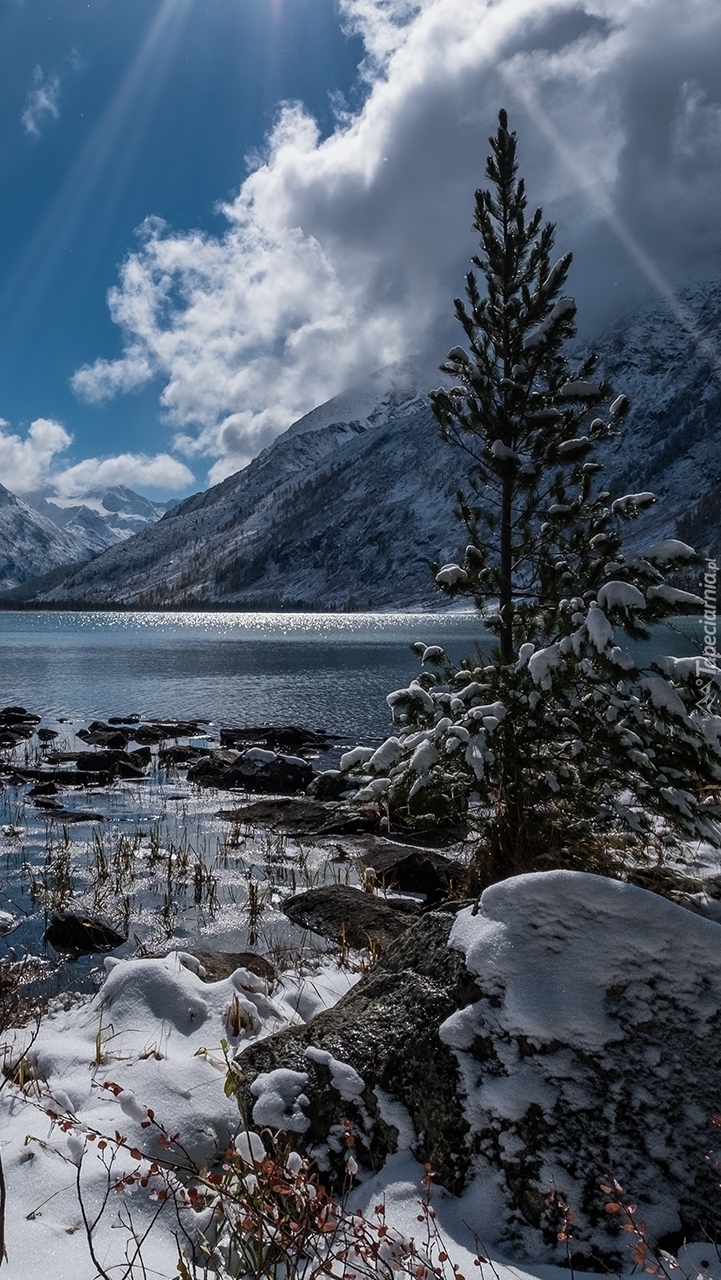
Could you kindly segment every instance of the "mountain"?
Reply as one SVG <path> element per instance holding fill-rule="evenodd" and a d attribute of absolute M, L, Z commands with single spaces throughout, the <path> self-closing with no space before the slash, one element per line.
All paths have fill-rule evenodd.
<path fill-rule="evenodd" d="M 176 504 L 172 502 L 162 503 L 153 502 L 123 485 L 97 488 L 74 498 L 61 498 L 40 492 L 26 496 L 26 503 L 73 537 L 85 555 L 97 553 L 118 542 L 125 540 L 159 519 Z"/>
<path fill-rule="evenodd" d="M 407 367 L 383 373 L 331 400 L 299 420 L 243 470 L 205 492 L 186 499 L 152 525 L 72 572 L 62 583 L 48 582 L 38 594 L 39 601 L 98 606 L 108 604 L 142 608 L 215 605 L 242 608 L 363 609 L 438 602 L 428 564 L 456 558 L 465 539 L 452 514 L 456 490 L 466 482 L 467 464 L 461 452 L 441 444 L 418 373 Z M 705 551 L 718 547 L 721 536 L 721 507 L 716 498 L 720 476 L 721 356 L 715 357 L 714 335 L 721 327 L 721 285 L 702 283 L 681 294 L 681 307 L 695 318 L 695 338 L 664 303 L 647 304 L 623 316 L 588 346 L 598 351 L 602 374 L 633 403 L 620 435 L 605 448 L 608 487 L 614 495 L 651 488 L 660 501 L 629 533 L 630 546 L 678 534 Z"/>
<path fill-rule="evenodd" d="M 32 508 L 0 484 L 0 588 L 4 590 L 18 586 L 52 570 L 79 560 L 83 554 L 73 534 L 59 528 L 54 522 Z"/>
<path fill-rule="evenodd" d="M 298 421 L 242 471 L 201 494 L 188 498 L 143 532 L 73 572 L 63 584 L 43 593 L 42 600 L 97 605 L 111 603 L 143 608 L 216 604 L 250 608 L 370 608 L 430 601 L 434 596 L 429 561 L 457 556 L 463 540 L 452 513 L 454 497 L 463 476 L 462 460 L 440 443 L 425 395 L 387 372 L 385 379 L 345 393 Z"/>

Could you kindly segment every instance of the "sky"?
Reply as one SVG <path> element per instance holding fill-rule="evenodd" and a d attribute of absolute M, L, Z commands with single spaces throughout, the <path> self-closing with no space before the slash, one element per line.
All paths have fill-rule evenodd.
<path fill-rule="evenodd" d="M 64 498 L 119 482 L 155 497 L 183 496 L 237 471 L 301 415 L 381 367 L 412 356 L 429 376 L 457 337 L 451 311 L 475 246 L 471 211 L 499 107 L 508 109 L 530 198 L 557 224 L 557 249 L 575 253 L 571 281 L 582 333 L 589 338 L 627 306 L 659 294 L 693 338 L 693 318 L 676 297 L 690 280 L 718 278 L 721 255 L 721 4 L 709 0 L 0 0 L 0 169 L 0 482 L 19 494 L 40 490 Z"/>

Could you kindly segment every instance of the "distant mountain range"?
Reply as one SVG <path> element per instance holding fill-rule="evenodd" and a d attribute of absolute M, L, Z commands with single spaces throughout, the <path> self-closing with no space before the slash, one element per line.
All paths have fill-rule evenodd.
<path fill-rule="evenodd" d="M 437 603 L 429 565 L 458 557 L 465 539 L 452 514 L 456 490 L 467 481 L 464 456 L 441 442 L 417 375 L 408 366 L 386 371 L 326 403 L 297 422 L 242 471 L 146 522 L 145 528 L 82 565 L 26 587 L 22 593 L 46 604 L 148 608 L 221 606 L 243 608 L 362 609 Z M 678 533 L 704 551 L 720 546 L 721 506 L 717 497 L 721 475 L 721 354 L 716 359 L 715 336 L 721 329 L 721 285 L 705 284 L 685 290 L 681 303 L 696 319 L 698 334 L 693 339 L 665 305 L 652 303 L 622 317 L 590 345 L 600 353 L 602 371 L 616 389 L 627 393 L 633 405 L 620 437 L 605 448 L 608 486 L 614 494 L 651 487 L 660 501 L 634 530 L 637 540 L 647 541 Z M 77 531 L 91 516 L 63 516 L 54 529 L 61 536 Z M 119 512 L 112 536 L 127 532 L 132 511 Z M 43 557 L 25 562 L 26 582 Z M 92 505 L 90 512 L 107 519 Z"/>
<path fill-rule="evenodd" d="M 86 560 L 109 547 L 130 537 L 162 517 L 174 503 L 154 503 L 123 485 L 88 491 L 79 498 L 61 499 L 42 492 L 26 495 L 22 500 L 0 484 L 0 588 L 6 591 L 35 580 L 40 576 L 77 562 Z"/>

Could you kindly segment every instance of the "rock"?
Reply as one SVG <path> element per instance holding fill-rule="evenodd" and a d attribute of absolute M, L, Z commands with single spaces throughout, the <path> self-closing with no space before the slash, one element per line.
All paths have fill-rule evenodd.
<path fill-rule="evenodd" d="M 70 913 L 54 914 L 43 938 L 58 952 L 81 954 L 109 951 L 123 944 L 128 939 L 101 920 Z"/>
<path fill-rule="evenodd" d="M 372 837 L 365 837 L 361 842 L 356 855 L 364 867 L 374 871 L 378 882 L 383 888 L 423 894 L 429 903 L 434 903 L 447 897 L 452 890 L 459 894 L 466 876 L 466 868 L 461 864 L 432 849 L 404 845 Z"/>
<path fill-rule="evenodd" d="M 75 736 L 88 744 L 111 750 L 124 750 L 130 738 L 130 733 L 94 720 L 87 729 L 77 729 Z"/>
<path fill-rule="evenodd" d="M 42 742 L 51 742 L 58 738 L 59 735 L 57 731 L 47 728 L 41 728 L 37 730 L 37 737 Z"/>
<path fill-rule="evenodd" d="M 623 1213 L 607 1213 L 600 1183 L 615 1177 L 653 1240 L 716 1239 L 721 1228 L 717 1164 L 705 1156 L 714 1141 L 713 1119 L 721 1113 L 721 926 L 638 887 L 578 872 L 556 871 L 508 879 L 485 890 L 479 907 L 428 912 L 387 950 L 376 967 L 331 1010 L 247 1048 L 237 1059 L 236 1086 L 243 1115 L 251 1126 L 262 1074 L 282 1068 L 304 1073 L 308 1130 L 290 1138 L 341 1172 L 337 1138 L 344 1117 L 353 1121 L 358 1160 L 375 1169 L 393 1147 L 392 1107 L 380 1106 L 375 1086 L 406 1107 L 418 1135 L 415 1151 L 451 1190 L 468 1189 L 472 1203 L 493 1205 L 488 1240 L 508 1258 L 545 1263 L 569 1263 L 555 1191 L 566 1200 L 574 1217 L 570 1253 L 575 1267 L 616 1270 L 628 1262 Z M 362 1092 L 341 1098 L 337 1085 L 344 1077 L 327 1057 L 350 1066 L 363 1080 Z"/>
<path fill-rule="evenodd" d="M 188 769 L 187 779 L 203 786 L 212 786 L 222 789 L 242 788 L 252 792 L 271 792 L 283 794 L 292 794 L 305 788 L 313 775 L 312 767 L 302 759 L 256 748 L 238 754 L 227 751 L 213 751 L 208 758 L 200 761 Z"/>
<path fill-rule="evenodd" d="M 209 747 L 198 747 L 187 745 L 176 745 L 159 750 L 159 763 L 165 767 L 188 763 L 194 763 L 211 755 Z"/>
<path fill-rule="evenodd" d="M 43 806 L 45 812 L 45 816 L 51 820 L 64 824 L 75 823 L 96 823 L 104 821 L 104 815 L 94 812 L 68 809 L 61 805 L 55 805 L 48 799 Z M 39 799 L 37 804 L 42 804 Z"/>
<path fill-rule="evenodd" d="M 293 922 L 333 940 L 358 948 L 363 948 L 372 945 L 382 951 L 411 926 L 412 918 L 419 910 L 417 903 L 398 900 L 384 901 L 373 894 L 341 884 L 331 884 L 289 897 L 282 902 L 282 910 Z"/>
<path fill-rule="evenodd" d="M 362 832 L 377 826 L 377 814 L 367 812 L 359 807 L 337 804 L 325 804 L 307 799 L 278 798 L 270 800 L 261 800 L 232 809 L 220 810 L 216 816 L 232 821 L 250 825 L 266 826 L 279 834 L 327 836 Z"/>
<path fill-rule="evenodd" d="M 271 983 L 277 978 L 277 972 L 274 966 L 264 957 L 253 952 L 212 952 L 193 950 L 191 954 L 199 961 L 205 971 L 204 981 L 218 981 L 228 977 L 239 968 L 244 968 Z"/>
<path fill-rule="evenodd" d="M 128 777 L 137 777 L 144 776 L 145 766 L 141 760 L 122 750 L 105 750 L 94 752 L 82 752 L 77 755 L 76 766 L 79 773 L 103 773 L 111 776 Z"/>
<path fill-rule="evenodd" d="M 113 726 L 135 725 L 140 723 L 142 717 L 138 714 L 134 713 L 126 716 L 114 716 L 108 717 L 108 725 Z"/>
<path fill-rule="evenodd" d="M 31 787 L 28 792 L 28 796 L 35 797 L 41 796 L 50 797 L 55 796 L 58 792 L 58 787 L 54 781 L 42 783 L 38 783 Z"/>
<path fill-rule="evenodd" d="M 0 722 L 9 725 L 21 724 L 34 726 L 41 723 L 41 716 L 28 712 L 25 708 L 18 706 L 9 706 L 0 711 Z"/>
<path fill-rule="evenodd" d="M 323 732 L 306 729 L 295 725 L 282 726 L 228 727 L 221 729 L 220 735 L 221 745 L 226 746 L 247 748 L 251 746 L 277 750 L 282 748 L 296 752 L 321 751 L 330 748 L 332 737 Z"/>
<path fill-rule="evenodd" d="M 307 1026 L 292 1027 L 251 1046 L 236 1058 L 238 1099 L 247 1124 L 252 1128 L 255 1100 L 251 1087 L 260 1074 L 283 1068 L 308 1074 L 309 1125 L 301 1143 L 296 1132 L 293 1143 L 315 1151 L 323 1167 L 331 1164 L 342 1178 L 342 1157 L 328 1150 L 328 1136 L 337 1137 L 345 1118 L 353 1122 L 359 1161 L 376 1170 L 396 1147 L 397 1130 L 381 1118 L 376 1086 L 405 1103 L 419 1138 L 414 1151 L 420 1160 L 429 1162 L 450 1189 L 461 1189 L 470 1161 L 466 1137 L 468 1129 L 459 1097 L 459 1069 L 454 1054 L 439 1038 L 438 1029 L 445 1018 L 479 994 L 460 954 L 446 946 L 454 916 L 433 911 L 418 919 L 384 954 L 375 968 L 331 1009 L 316 1016 Z M 350 1065 L 363 1080 L 363 1092 L 357 1100 L 342 1097 L 333 1085 L 329 1067 L 304 1055 L 309 1046 L 329 1053 L 336 1061 Z"/>
<path fill-rule="evenodd" d="M 152 760 L 152 754 L 150 748 L 146 745 L 131 750 L 127 752 L 127 758 L 135 765 L 143 768 L 151 764 Z"/>
<path fill-rule="evenodd" d="M 348 782 L 347 775 L 341 774 L 340 770 L 331 769 L 316 774 L 306 789 L 306 795 L 321 801 L 336 800 L 348 789 Z"/>

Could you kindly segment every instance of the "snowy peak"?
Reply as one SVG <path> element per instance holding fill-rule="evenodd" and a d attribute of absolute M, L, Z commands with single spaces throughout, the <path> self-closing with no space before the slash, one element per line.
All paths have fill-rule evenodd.
<path fill-rule="evenodd" d="M 81 559 L 82 554 L 74 537 L 61 529 L 41 513 L 32 508 L 0 484 L 0 588 L 6 590 L 27 582 L 51 570 Z"/>

